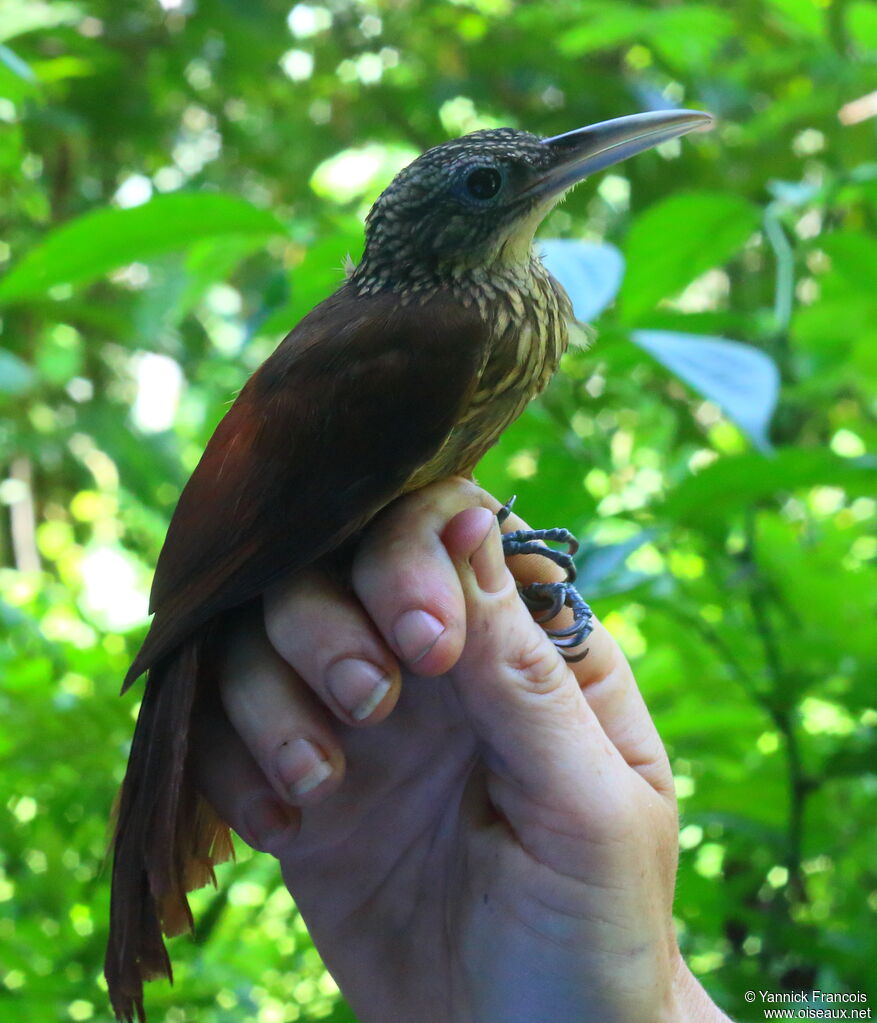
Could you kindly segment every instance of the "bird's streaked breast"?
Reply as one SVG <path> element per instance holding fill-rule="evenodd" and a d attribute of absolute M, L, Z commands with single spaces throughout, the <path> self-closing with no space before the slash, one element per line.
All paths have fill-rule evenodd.
<path fill-rule="evenodd" d="M 535 256 L 529 267 L 485 270 L 474 274 L 460 284 L 460 300 L 476 303 L 481 317 L 489 324 L 490 340 L 475 392 L 441 449 L 409 479 L 404 490 L 410 491 L 451 475 L 469 475 L 485 452 L 496 443 L 502 433 L 523 411 L 527 404 L 547 386 L 569 341 L 568 321 L 572 320 L 572 307 L 564 291 L 550 276 Z"/>

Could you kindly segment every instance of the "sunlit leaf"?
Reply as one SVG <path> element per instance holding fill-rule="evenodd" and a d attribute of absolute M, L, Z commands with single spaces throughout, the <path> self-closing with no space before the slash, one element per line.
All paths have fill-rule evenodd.
<path fill-rule="evenodd" d="M 725 41 L 734 35 L 736 27 L 734 18 L 726 12 L 705 4 L 686 4 L 663 8 L 658 14 L 650 37 L 655 46 L 672 66 L 688 69 L 700 69 L 713 60 Z"/>
<path fill-rule="evenodd" d="M 5 0 L 0 9 L 0 41 L 5 41 L 15 37 L 38 29 L 51 28 L 59 25 L 70 24 L 82 17 L 82 8 L 77 4 L 63 0 L 54 0 L 50 3 L 43 0 Z"/>
<path fill-rule="evenodd" d="M 704 271 L 721 264 L 737 253 L 759 224 L 759 211 L 749 201 L 731 193 L 697 193 L 676 194 L 649 208 L 636 219 L 628 235 L 624 249 L 628 269 L 620 293 L 621 312 L 627 322 L 636 322 L 662 299 L 674 296 Z"/>
<path fill-rule="evenodd" d="M 95 65 L 90 61 L 68 56 L 60 56 L 49 60 L 32 61 L 31 67 L 37 79 L 42 83 L 52 83 L 62 81 L 66 79 L 87 77 L 95 73 Z"/>
<path fill-rule="evenodd" d="M 674 521 L 701 525 L 716 521 L 718 515 L 725 516 L 751 505 L 759 499 L 815 486 L 840 487 L 855 495 L 873 494 L 877 477 L 877 458 L 867 456 L 853 459 L 843 458 L 823 449 L 813 448 L 784 448 L 769 456 L 746 454 L 723 458 L 683 482 L 670 493 L 662 506 L 662 513 Z"/>
<path fill-rule="evenodd" d="M 639 37 L 650 18 L 650 11 L 614 2 L 588 4 L 587 14 L 574 27 L 560 35 L 557 41 L 558 50 L 565 55 L 576 56 L 612 47 Z"/>
<path fill-rule="evenodd" d="M 779 373 L 773 360 L 760 350 L 743 343 L 720 338 L 667 331 L 639 330 L 631 333 L 631 339 L 706 397 L 720 406 L 762 451 L 769 449 L 768 429 L 779 395 Z"/>
<path fill-rule="evenodd" d="M 343 203 L 368 194 L 374 199 L 389 179 L 418 155 L 417 151 L 407 146 L 390 146 L 374 143 L 366 146 L 344 150 L 321 163 L 315 170 L 311 179 L 311 186 L 317 194 L 333 201 Z"/>
<path fill-rule="evenodd" d="M 160 196 L 132 209 L 102 209 L 88 213 L 56 229 L 22 257 L 0 282 L 0 302 L 16 301 L 41 295 L 57 284 L 88 282 L 124 264 L 187 248 L 194 242 L 214 236 L 258 235 L 266 238 L 282 232 L 284 228 L 273 215 L 236 197 L 206 193 L 178 193 Z"/>
<path fill-rule="evenodd" d="M 824 16 L 818 4 L 804 0 L 769 0 L 767 6 L 774 9 L 784 27 L 810 36 L 821 36 L 824 32 Z"/>
<path fill-rule="evenodd" d="M 593 321 L 614 298 L 618 291 L 624 272 L 624 260 L 618 249 L 611 245 L 563 239 L 540 240 L 537 245 L 543 254 L 543 260 L 547 268 L 566 290 L 572 300 L 575 317 L 581 322 Z"/>
<path fill-rule="evenodd" d="M 862 46 L 869 49 L 877 48 L 877 10 L 871 0 L 856 0 L 845 7 L 845 11 L 848 29 L 857 42 Z"/>

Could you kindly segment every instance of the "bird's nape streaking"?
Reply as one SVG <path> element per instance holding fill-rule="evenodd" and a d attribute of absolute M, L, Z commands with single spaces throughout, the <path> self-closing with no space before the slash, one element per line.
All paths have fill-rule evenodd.
<path fill-rule="evenodd" d="M 215 684 L 216 645 L 230 617 L 254 602 L 271 583 L 346 548 L 367 523 L 396 497 L 452 475 L 471 475 L 478 460 L 549 381 L 567 344 L 572 311 L 569 299 L 533 250 L 536 227 L 567 190 L 591 173 L 711 122 L 708 114 L 676 110 L 631 115 L 545 139 L 512 128 L 481 131 L 431 148 L 396 176 L 367 216 L 364 257 L 334 294 L 309 312 L 250 379 L 214 432 L 176 507 L 158 563 L 151 595 L 152 626 L 127 675 L 123 689 L 148 672 L 116 818 L 109 935 L 105 972 L 113 1008 L 120 1021 L 144 1020 L 143 981 L 172 973 L 162 936 L 192 927 L 186 893 L 213 878 L 213 865 L 231 855 L 230 833 L 195 789 L 189 762 L 189 725 Z M 565 605 L 573 609 L 574 626 L 550 634 L 568 656 L 588 634 L 590 611 L 568 582 L 522 593 L 548 619 Z M 507 537 L 506 554 L 532 552 L 539 537 L 573 543 L 564 530 Z M 560 563 L 571 566 L 562 552 L 551 552 Z"/>

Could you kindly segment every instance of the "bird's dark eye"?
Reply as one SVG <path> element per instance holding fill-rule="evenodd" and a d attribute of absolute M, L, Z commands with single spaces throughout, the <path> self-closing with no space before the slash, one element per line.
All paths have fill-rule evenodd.
<path fill-rule="evenodd" d="M 465 179 L 465 187 L 470 196 L 479 200 L 487 200 L 496 196 L 502 185 L 502 175 L 497 169 L 490 167 L 482 167 L 472 170 Z"/>

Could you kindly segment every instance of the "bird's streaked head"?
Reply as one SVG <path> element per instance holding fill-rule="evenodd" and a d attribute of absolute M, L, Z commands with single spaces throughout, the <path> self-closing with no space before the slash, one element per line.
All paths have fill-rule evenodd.
<path fill-rule="evenodd" d="M 549 138 L 507 128 L 478 131 L 431 148 L 398 173 L 374 205 L 367 220 L 365 255 L 353 278 L 363 291 L 416 289 L 457 277 L 473 268 L 529 262 L 532 238 L 540 222 L 566 191 L 586 176 L 660 143 L 711 123 L 710 116 L 701 112 L 678 110 L 643 113 L 608 121 Z"/>

